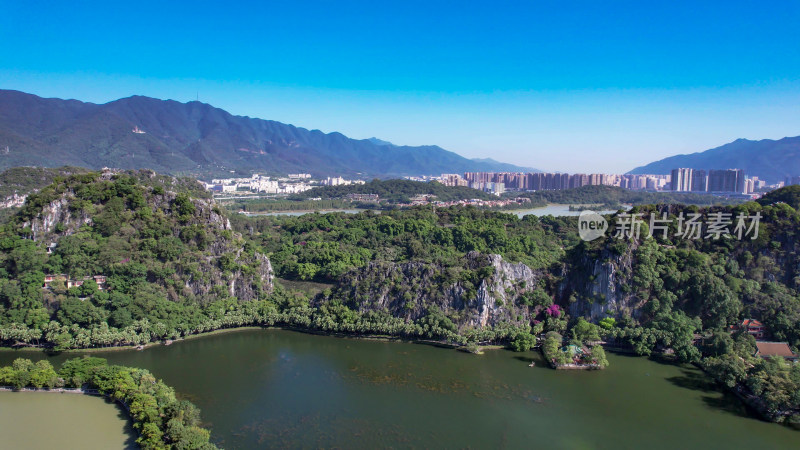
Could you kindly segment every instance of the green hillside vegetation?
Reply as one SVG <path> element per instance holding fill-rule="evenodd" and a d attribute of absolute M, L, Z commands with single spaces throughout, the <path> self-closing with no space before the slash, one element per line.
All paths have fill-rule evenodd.
<path fill-rule="evenodd" d="M 636 205 L 659 204 L 678 204 L 703 206 L 720 205 L 729 205 L 741 203 L 743 200 L 734 200 L 706 194 L 659 192 L 652 192 L 629 190 L 614 186 L 594 185 L 571 189 L 530 192 L 519 193 L 515 192 L 508 192 L 503 196 L 510 197 L 525 197 L 530 198 L 533 204 L 544 204 L 548 203 L 565 204 L 591 204 L 614 205 L 629 204 Z"/>
<path fill-rule="evenodd" d="M 144 449 L 216 449 L 215 445 L 209 443 L 210 431 L 201 427 L 199 409 L 189 401 L 176 399 L 175 390 L 155 378 L 148 370 L 131 367 L 108 365 L 105 359 L 93 357 L 84 357 L 66 360 L 57 372 L 47 359 L 36 362 L 21 358 L 16 359 L 11 366 L 0 367 L 0 385 L 21 389 L 26 388 L 49 389 L 66 387 L 73 388 L 95 389 L 107 397 L 124 405 L 139 436 L 136 442 Z"/>
<path fill-rule="evenodd" d="M 29 167 L 17 167 L 8 169 L 0 172 L 0 199 L 3 199 L 14 194 L 21 195 L 27 195 L 49 185 L 54 181 L 56 177 L 62 177 L 74 174 L 83 174 L 89 172 L 86 168 L 65 166 L 57 168 Z"/>
<path fill-rule="evenodd" d="M 422 182 L 400 179 L 380 180 L 376 179 L 364 184 L 359 184 L 316 187 L 308 191 L 290 196 L 290 199 L 299 200 L 318 197 L 324 199 L 343 198 L 352 193 L 365 194 L 378 194 L 381 200 L 386 200 L 392 203 L 408 203 L 410 198 L 417 195 L 435 195 L 437 201 L 447 201 L 477 199 L 497 199 L 491 194 L 466 187 L 455 187 L 445 186 L 437 182 Z"/>
<path fill-rule="evenodd" d="M 233 222 L 235 227 L 245 232 L 260 230 L 261 234 L 255 235 L 261 247 L 270 254 L 275 273 L 282 278 L 334 282 L 347 272 L 375 261 L 403 262 L 410 261 L 440 262 L 458 268 L 465 254 L 472 251 L 501 254 L 509 260 L 523 262 L 534 268 L 545 268 L 557 262 L 564 254 L 563 246 L 573 246 L 578 238 L 576 229 L 569 219 L 548 217 L 540 219 L 531 215 L 519 219 L 516 215 L 471 208 L 454 207 L 439 209 L 434 213 L 430 208 L 417 207 L 406 210 L 387 211 L 377 214 L 369 211 L 357 214 L 334 213 L 297 216 L 260 218 L 256 220 L 237 219 Z"/>
<path fill-rule="evenodd" d="M 336 199 L 330 199 L 317 201 L 313 200 L 260 199 L 236 199 L 234 200 L 218 200 L 218 203 L 230 211 L 235 212 L 243 211 L 251 213 L 262 212 L 295 211 L 314 211 L 338 209 L 347 209 L 368 206 L 353 202 Z M 374 208 L 380 206 L 373 203 L 368 205 Z"/>
<path fill-rule="evenodd" d="M 88 169 L 65 166 L 58 168 L 26 167 L 17 167 L 8 169 L 0 173 L 0 201 L 4 200 L 14 195 L 21 197 L 37 191 L 51 184 L 56 177 L 74 174 L 80 174 L 88 172 Z M 3 223 L 16 213 L 18 209 L 17 207 L 0 208 L 0 223 Z"/>
<path fill-rule="evenodd" d="M 764 206 L 779 203 L 784 203 L 799 211 L 800 209 L 800 185 L 791 185 L 768 193 L 758 200 L 758 203 Z"/>
<path fill-rule="evenodd" d="M 25 205 L 0 232 L 0 337 L 8 344 L 47 344 L 57 349 L 146 343 L 154 339 L 174 337 L 199 330 L 218 328 L 215 314 L 231 298 L 230 283 L 236 281 L 237 293 L 247 299 L 264 297 L 272 287 L 269 280 L 262 277 L 264 261 L 254 246 L 248 245 L 228 229 L 222 211 L 205 198 L 208 194 L 195 181 L 158 176 L 151 172 L 114 173 L 91 173 L 56 179 L 54 184 L 29 197 Z M 106 289 L 100 290 L 92 278 L 79 287 L 66 288 L 65 280 L 56 280 L 49 289 L 42 289 L 45 274 L 65 274 L 68 279 L 80 280 L 97 275 L 107 276 Z M 43 214 L 57 215 L 53 205 L 64 205 L 65 214 L 48 230 L 44 229 Z M 57 248 L 49 255 L 44 248 L 51 242 L 57 242 Z"/>
<path fill-rule="evenodd" d="M 800 214 L 786 203 L 721 206 L 644 205 L 633 208 L 647 222 L 651 215 L 700 213 L 706 221 L 716 213 L 762 215 L 757 239 L 682 239 L 671 235 L 648 238 L 646 223 L 639 238 L 621 241 L 610 236 L 587 243 L 578 238 L 576 218 L 518 216 L 473 208 L 415 208 L 383 212 L 312 214 L 295 217 L 227 217 L 194 181 L 162 177 L 150 172 L 120 173 L 103 172 L 58 178 L 53 185 L 36 193 L 0 232 L 0 338 L 5 346 L 39 346 L 52 349 L 136 345 L 227 327 L 276 325 L 333 332 L 433 339 L 470 347 L 500 342 L 522 351 L 530 348 L 539 334 L 554 332 L 569 339 L 565 344 L 590 345 L 597 337 L 643 355 L 665 354 L 679 362 L 698 362 L 724 383 L 759 397 L 772 421 L 796 418 L 800 403 L 800 372 L 780 361 L 754 358 L 748 336 L 730 335 L 728 327 L 750 317 L 764 322 L 770 339 L 788 342 L 796 352 L 800 344 L 800 239 Z M 465 317 L 475 311 L 479 288 L 501 310 L 515 314 L 483 327 L 466 326 Z M 616 307 L 610 309 L 593 288 L 597 264 L 614 264 Z M 66 273 L 72 279 L 100 274 L 107 277 L 106 289 L 98 290 L 91 280 L 70 289 L 56 283 L 43 290 L 44 274 Z M 492 253 L 510 263 L 525 263 L 530 283 L 508 283 L 489 261 Z M 320 293 L 289 291 L 271 281 L 272 270 L 283 279 L 332 286 Z M 509 299 L 492 298 L 497 283 L 505 283 Z M 622 218 L 611 215 L 610 230 L 614 231 Z M 446 295 L 458 306 L 439 307 Z M 786 198 L 793 190 L 775 192 L 775 198 Z M 48 242 L 58 242 L 52 254 L 45 252 Z M 587 313 L 595 305 L 605 311 L 599 315 Z M 593 350 L 590 360 L 601 362 L 603 356 Z M 522 266 L 507 269 L 522 273 Z"/>

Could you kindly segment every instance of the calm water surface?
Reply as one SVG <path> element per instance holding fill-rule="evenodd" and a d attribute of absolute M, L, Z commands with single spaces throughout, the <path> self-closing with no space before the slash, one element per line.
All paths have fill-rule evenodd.
<path fill-rule="evenodd" d="M 549 204 L 548 206 L 529 209 L 507 211 L 515 214 L 520 218 L 526 215 L 534 215 L 540 217 L 547 215 L 550 215 L 556 217 L 579 216 L 582 211 L 570 211 L 570 205 L 566 204 Z M 600 210 L 599 213 L 604 215 L 607 214 L 612 214 L 618 212 L 615 210 Z M 627 206 L 622 206 L 626 209 L 630 208 Z"/>
<path fill-rule="evenodd" d="M 113 352 L 100 355 L 115 363 L 147 368 L 201 407 L 215 442 L 227 448 L 303 447 L 396 447 L 555 448 L 572 449 L 627 448 L 674 449 L 683 448 L 798 448 L 800 432 L 753 418 L 734 397 L 722 393 L 697 369 L 664 364 L 638 357 L 610 355 L 611 368 L 598 372 L 555 371 L 544 367 L 538 352 L 516 353 L 504 350 L 490 351 L 480 356 L 418 344 L 370 341 L 310 335 L 282 330 L 250 330 L 201 338 L 137 352 Z M 0 362 L 7 364 L 17 355 L 3 351 Z M 538 367 L 527 367 L 532 358 Z"/>
<path fill-rule="evenodd" d="M 21 450 L 26 449 L 79 449 L 83 450 L 100 449 L 135 448 L 135 436 L 124 411 L 116 405 L 100 397 L 72 394 L 16 392 L 0 392 L 0 448 Z"/>

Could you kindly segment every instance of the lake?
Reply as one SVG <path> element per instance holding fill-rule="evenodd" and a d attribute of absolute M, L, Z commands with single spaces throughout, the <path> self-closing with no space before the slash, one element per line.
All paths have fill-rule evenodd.
<path fill-rule="evenodd" d="M 567 204 L 548 204 L 547 206 L 527 209 L 503 211 L 516 214 L 520 219 L 526 215 L 534 215 L 540 217 L 548 215 L 556 217 L 579 216 L 582 211 L 572 211 L 569 209 L 571 205 Z M 599 213 L 604 215 L 607 214 L 612 214 L 618 212 L 615 210 L 600 210 Z"/>
<path fill-rule="evenodd" d="M 250 330 L 213 335 L 139 351 L 93 353 L 114 363 L 147 368 L 201 408 L 212 431 L 212 440 L 227 448 L 304 447 L 412 447 L 541 448 L 586 449 L 647 447 L 653 449 L 698 448 L 796 448 L 800 433 L 790 428 L 757 420 L 734 396 L 721 392 L 699 369 L 660 363 L 646 358 L 609 354 L 610 367 L 602 372 L 558 371 L 547 368 L 538 352 L 517 353 L 498 349 L 477 355 L 419 344 L 338 338 L 272 329 Z M 15 357 L 44 358 L 42 353 L 0 352 L 0 363 L 9 364 Z M 54 364 L 75 354 L 51 356 Z M 532 359 L 538 366 L 527 367 Z"/>
<path fill-rule="evenodd" d="M 77 394 L 64 394 L 33 392 L 0 392 L 0 448 L 21 450 L 26 449 L 42 449 L 49 448 L 85 450 L 94 449 L 135 448 L 135 436 L 129 422 L 127 415 L 122 408 L 100 397 Z"/>

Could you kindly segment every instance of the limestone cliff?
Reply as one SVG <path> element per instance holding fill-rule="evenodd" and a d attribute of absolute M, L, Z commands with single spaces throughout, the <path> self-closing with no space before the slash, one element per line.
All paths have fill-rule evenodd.
<path fill-rule="evenodd" d="M 345 275 L 329 297 L 317 299 L 318 303 L 337 298 L 349 306 L 362 311 L 374 310 L 387 312 L 395 316 L 414 320 L 423 316 L 430 307 L 439 308 L 461 328 L 493 326 L 501 322 L 521 324 L 529 323 L 536 310 L 531 306 L 524 305 L 521 301 L 522 295 L 536 287 L 545 275 L 543 271 L 534 271 L 524 264 L 507 262 L 499 255 L 486 255 L 471 251 L 464 258 L 462 267 L 448 267 L 440 264 L 419 262 L 391 263 L 372 262 L 362 269 L 355 270 Z"/>
<path fill-rule="evenodd" d="M 617 254 L 607 248 L 600 251 L 599 255 L 585 254 L 578 257 L 578 261 L 565 276 L 558 289 L 559 302 L 565 306 L 570 316 L 577 317 L 581 316 L 594 321 L 607 317 L 620 317 L 624 316 L 639 317 L 643 302 L 626 288 L 630 282 L 631 269 L 634 262 L 632 246 L 622 255 Z"/>

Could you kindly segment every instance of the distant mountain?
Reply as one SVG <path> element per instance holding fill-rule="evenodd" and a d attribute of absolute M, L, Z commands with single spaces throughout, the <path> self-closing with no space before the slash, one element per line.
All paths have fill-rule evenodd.
<path fill-rule="evenodd" d="M 378 146 L 390 146 L 394 147 L 395 146 L 393 143 L 375 137 L 371 137 L 366 140 Z"/>
<path fill-rule="evenodd" d="M 317 130 L 309 130 L 273 121 L 231 115 L 225 111 L 200 102 L 183 103 L 138 96 L 121 99 L 100 105 L 73 100 L 47 99 L 17 91 L 0 90 L 0 169 L 18 166 L 82 166 L 95 169 L 107 166 L 125 169 L 147 168 L 166 173 L 197 174 L 250 173 L 255 171 L 272 173 L 307 172 L 316 175 L 348 175 L 379 176 L 424 175 L 470 171 L 506 170 L 525 171 L 534 170 L 501 163 L 470 160 L 436 146 L 398 146 L 377 139 L 355 140 L 336 132 L 327 134 Z"/>
<path fill-rule="evenodd" d="M 712 169 L 724 169 L 737 168 L 744 169 L 747 175 L 756 176 L 771 183 L 783 181 L 786 176 L 800 176 L 800 136 L 773 140 L 768 139 L 756 141 L 741 139 L 707 151 L 690 154 L 673 156 L 634 169 L 628 173 L 635 174 L 669 174 L 672 169 L 677 168 Z"/>

